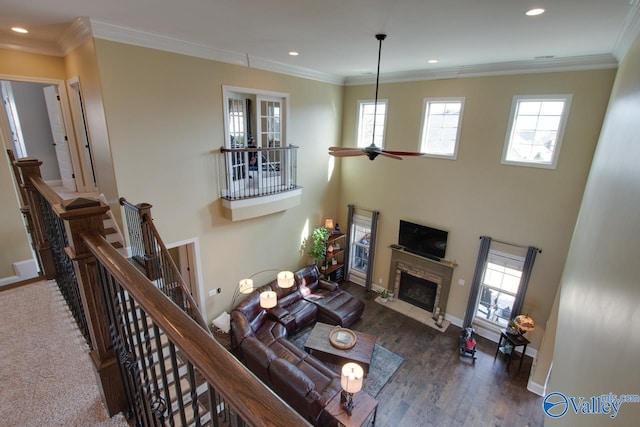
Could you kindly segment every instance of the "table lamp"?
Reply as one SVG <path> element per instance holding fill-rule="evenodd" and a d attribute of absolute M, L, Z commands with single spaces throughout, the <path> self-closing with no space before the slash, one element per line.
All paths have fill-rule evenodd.
<path fill-rule="evenodd" d="M 349 416 L 351 415 L 354 406 L 353 401 L 353 394 L 362 390 L 364 372 L 361 366 L 353 362 L 349 362 L 342 367 L 341 376 L 341 384 L 342 388 L 346 394 L 346 400 L 343 406 Z"/>
<path fill-rule="evenodd" d="M 333 219 L 325 219 L 324 227 L 331 232 L 333 231 L 334 227 L 334 223 Z"/>
<path fill-rule="evenodd" d="M 514 318 L 514 322 L 520 333 L 520 334 L 524 334 L 526 332 L 535 330 L 535 323 L 533 319 L 528 315 L 524 314 L 520 314 Z"/>

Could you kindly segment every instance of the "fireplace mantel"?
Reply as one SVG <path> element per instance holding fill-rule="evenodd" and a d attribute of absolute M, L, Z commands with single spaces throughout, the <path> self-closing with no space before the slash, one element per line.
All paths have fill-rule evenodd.
<path fill-rule="evenodd" d="M 437 261 L 427 258 L 405 251 L 401 248 L 392 248 L 392 254 L 389 275 L 389 284 L 397 295 L 398 289 L 398 271 L 419 272 L 416 276 L 426 275 L 427 278 L 435 276 L 441 280 L 437 280 L 441 285 L 438 296 L 438 305 L 444 313 L 445 312 L 455 264 Z"/>

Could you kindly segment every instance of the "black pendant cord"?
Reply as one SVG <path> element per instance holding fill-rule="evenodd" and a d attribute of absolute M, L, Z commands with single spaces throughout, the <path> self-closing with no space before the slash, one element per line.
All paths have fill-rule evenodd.
<path fill-rule="evenodd" d="M 376 37 L 379 41 L 379 48 L 377 68 L 376 79 L 376 85 L 374 107 L 374 115 L 372 137 L 372 142 L 371 146 L 375 146 L 375 137 L 377 114 L 377 107 L 378 97 L 379 83 L 380 69 L 381 55 L 381 51 L 382 41 L 386 38 L 386 34 L 377 34 Z"/>

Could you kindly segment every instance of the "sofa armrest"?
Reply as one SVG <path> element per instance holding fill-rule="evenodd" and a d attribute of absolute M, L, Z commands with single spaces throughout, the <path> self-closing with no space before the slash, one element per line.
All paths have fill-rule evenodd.
<path fill-rule="evenodd" d="M 331 291 L 335 291 L 339 289 L 339 284 L 335 282 L 326 281 L 321 279 L 320 281 L 319 279 L 319 287 L 326 290 Z"/>
<path fill-rule="evenodd" d="M 278 358 L 274 351 L 254 337 L 248 337 L 241 343 L 241 348 L 245 365 L 265 383 L 270 385 L 269 367 L 272 362 Z"/>
<path fill-rule="evenodd" d="M 316 390 L 313 382 L 305 373 L 285 359 L 278 358 L 272 362 L 269 369 L 273 390 L 290 405 L 302 415 L 309 420 L 314 421 L 318 418 L 323 408 L 319 401 L 321 397 Z"/>

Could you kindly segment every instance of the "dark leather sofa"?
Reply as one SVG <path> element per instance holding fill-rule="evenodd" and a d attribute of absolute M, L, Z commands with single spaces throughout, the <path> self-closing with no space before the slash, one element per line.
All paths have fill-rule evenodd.
<path fill-rule="evenodd" d="M 281 289 L 275 280 L 253 291 L 231 311 L 232 342 L 235 353 L 251 371 L 302 415 L 316 426 L 333 426 L 337 423 L 324 409 L 330 400 L 341 392 L 340 376 L 310 354 L 296 347 L 288 338 L 299 330 L 318 321 L 348 327 L 360 318 L 364 309 L 364 302 L 340 289 L 337 283 L 321 280 L 317 266 L 311 265 L 294 272 L 295 282 L 293 288 Z M 262 309 L 259 299 L 260 293 L 267 290 L 276 291 L 279 304 L 271 310 Z"/>

